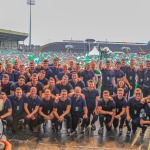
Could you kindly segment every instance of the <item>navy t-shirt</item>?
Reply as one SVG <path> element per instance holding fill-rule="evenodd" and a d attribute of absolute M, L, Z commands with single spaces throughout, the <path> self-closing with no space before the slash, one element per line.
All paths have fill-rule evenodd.
<path fill-rule="evenodd" d="M 103 108 L 102 109 L 102 110 L 111 112 L 113 109 L 116 109 L 116 105 L 114 101 L 108 100 L 108 102 L 105 102 L 103 98 L 101 98 L 99 102 L 98 100 L 98 106 Z"/>
<path fill-rule="evenodd" d="M 54 99 L 51 97 L 49 100 L 43 99 L 42 100 L 40 103 L 40 107 L 42 107 L 42 112 L 47 115 L 48 115 L 53 111 L 53 107 Z"/>
<path fill-rule="evenodd" d="M 73 88 L 71 84 L 69 83 L 68 83 L 65 85 L 58 83 L 60 84 L 56 84 L 56 86 L 59 90 L 60 91 L 64 89 L 67 90 L 68 93 L 70 93 Z"/>
<path fill-rule="evenodd" d="M 8 98 L 9 99 L 10 99 L 12 106 L 12 116 L 17 116 L 23 114 L 25 112 L 24 109 L 24 103 L 26 98 L 25 95 L 21 95 L 23 96 L 19 99 L 15 96 L 17 95 L 11 95 L 7 96 Z"/>
<path fill-rule="evenodd" d="M 128 102 L 127 105 L 129 107 L 129 111 L 131 118 L 138 118 L 140 114 L 141 109 L 145 106 L 141 103 L 141 102 L 136 100 L 135 97 L 131 97 Z"/>
<path fill-rule="evenodd" d="M 53 78 L 56 79 L 58 75 L 61 71 L 61 69 L 53 67 L 52 65 L 50 68 L 52 70 L 53 74 Z"/>
<path fill-rule="evenodd" d="M 1 116 L 7 113 L 9 108 L 10 110 L 12 107 L 11 101 L 8 99 L 6 99 L 5 103 L 4 101 L 4 106 L 2 110 L 0 112 L 0 116 Z"/>
<path fill-rule="evenodd" d="M 10 95 L 10 88 L 12 84 L 13 83 L 9 81 L 7 84 L 5 84 L 1 83 L 1 87 L 2 87 L 1 91 L 6 93 L 6 95 Z"/>
<path fill-rule="evenodd" d="M 74 94 L 71 98 L 71 114 L 74 115 L 80 115 L 84 113 L 84 107 L 88 106 L 87 105 L 85 100 L 80 96 L 80 97 L 81 98 L 77 99 Z"/>
<path fill-rule="evenodd" d="M 67 75 L 70 80 L 72 77 L 71 73 L 64 74 L 63 72 L 60 72 L 57 77 L 59 80 L 62 80 L 63 76 L 66 75 Z"/>
<path fill-rule="evenodd" d="M 116 115 L 120 114 L 122 110 L 122 108 L 126 108 L 127 104 L 127 101 L 125 97 L 124 97 L 121 99 L 118 98 L 118 95 L 114 95 L 116 96 L 112 96 L 116 104 Z"/>
<path fill-rule="evenodd" d="M 116 85 L 118 83 L 119 79 L 124 77 L 125 75 L 125 73 L 121 70 L 114 70 L 115 75 L 115 79 Z"/>
<path fill-rule="evenodd" d="M 137 73 L 138 79 L 137 83 L 139 83 L 137 84 L 142 86 L 144 82 L 144 70 L 140 71 L 142 70 L 138 70 Z"/>
<path fill-rule="evenodd" d="M 64 101 L 63 102 L 60 98 L 58 102 L 59 103 L 54 102 L 53 107 L 53 108 L 57 109 L 57 112 L 59 116 L 63 114 L 63 112 L 65 112 L 67 108 L 67 106 L 71 105 L 71 103 L 70 98 L 68 98 Z"/>
<path fill-rule="evenodd" d="M 56 86 L 52 89 L 50 88 L 51 93 L 56 96 L 56 94 L 60 94 L 60 91 L 59 90 Z"/>
<path fill-rule="evenodd" d="M 91 92 L 88 88 L 84 88 L 83 90 L 82 88 L 82 92 L 85 96 L 85 98 L 87 105 L 88 109 L 90 110 L 94 110 L 96 106 L 96 97 L 99 96 L 99 93 L 97 89 L 93 89 Z"/>
<path fill-rule="evenodd" d="M 39 81 L 36 85 L 36 86 L 31 85 L 31 86 L 28 85 L 29 92 L 31 87 L 36 87 L 37 89 L 37 95 L 39 95 L 39 92 L 42 91 L 43 93 L 43 84 L 40 82 Z"/>
<path fill-rule="evenodd" d="M 47 85 L 48 83 L 48 79 L 46 78 L 41 79 L 43 80 L 38 79 L 38 81 L 42 83 L 43 85 Z"/>
<path fill-rule="evenodd" d="M 72 79 L 68 81 L 70 82 L 69 83 L 72 85 L 73 89 L 77 86 L 81 88 L 82 90 L 85 86 L 85 85 L 84 81 L 80 80 L 75 84 Z"/>
<path fill-rule="evenodd" d="M 130 67 L 127 67 L 126 72 L 126 77 L 128 81 L 131 85 L 135 85 L 135 80 L 136 82 L 135 78 L 136 76 L 136 72 L 135 68 L 131 69 Z"/>
<path fill-rule="evenodd" d="M 45 73 L 45 78 L 50 79 L 48 78 L 53 77 L 53 74 L 51 69 L 49 68 L 46 69 L 42 68 L 42 70 L 45 70 L 46 74 Z"/>
<path fill-rule="evenodd" d="M 115 75 L 114 70 L 112 70 L 108 69 L 110 70 L 104 69 L 101 70 L 102 76 L 102 86 L 113 86 L 112 81 L 113 77 L 115 77 Z"/>
<path fill-rule="evenodd" d="M 36 98 L 32 98 L 32 96 L 29 96 L 29 97 L 25 99 L 25 103 L 28 104 L 28 109 L 31 114 L 34 110 L 36 106 L 40 106 L 40 98 L 37 94 L 35 97 Z"/>
<path fill-rule="evenodd" d="M 85 88 L 86 87 L 88 86 L 87 81 L 91 80 L 94 76 L 95 77 L 94 73 L 90 70 L 90 71 L 85 70 L 81 73 L 81 77 L 83 77 L 83 80 L 85 84 Z"/>
<path fill-rule="evenodd" d="M 150 69 L 145 69 L 144 74 L 144 83 L 143 84 L 150 87 Z"/>
<path fill-rule="evenodd" d="M 16 91 L 16 88 L 19 87 L 22 89 L 23 93 L 25 93 L 29 92 L 29 89 L 27 84 L 25 84 L 21 86 L 19 86 L 17 82 L 16 82 L 12 84 L 10 88 L 11 91 Z"/>

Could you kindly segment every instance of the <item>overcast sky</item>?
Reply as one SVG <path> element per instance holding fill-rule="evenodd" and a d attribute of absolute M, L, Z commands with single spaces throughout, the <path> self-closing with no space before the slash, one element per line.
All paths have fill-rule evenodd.
<path fill-rule="evenodd" d="M 150 0 L 36 0 L 36 5 L 32 7 L 32 43 L 42 45 L 51 42 L 66 40 L 70 39 L 77 40 L 84 40 L 87 38 L 93 38 L 96 40 L 120 41 L 137 42 L 146 42 L 150 40 Z M 0 0 L 0 28 L 29 33 L 29 7 L 26 3 L 26 0 Z M 25 43 L 28 44 L 28 39 L 26 39 Z"/>

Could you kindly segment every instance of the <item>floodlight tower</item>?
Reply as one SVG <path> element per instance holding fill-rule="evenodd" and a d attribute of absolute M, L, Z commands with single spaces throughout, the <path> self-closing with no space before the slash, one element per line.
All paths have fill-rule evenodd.
<path fill-rule="evenodd" d="M 35 5 L 35 0 L 27 0 L 27 5 L 30 5 L 30 19 L 29 32 L 29 50 L 31 50 L 31 22 L 32 18 L 31 13 L 31 6 L 34 5 Z"/>

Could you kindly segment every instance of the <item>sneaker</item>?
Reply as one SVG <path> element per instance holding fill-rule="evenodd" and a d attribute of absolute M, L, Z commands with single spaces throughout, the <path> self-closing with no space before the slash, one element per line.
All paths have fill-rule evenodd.
<path fill-rule="evenodd" d="M 83 134 L 84 132 L 84 127 L 81 126 L 81 132 L 79 133 Z"/>
<path fill-rule="evenodd" d="M 71 134 L 71 130 L 69 129 L 67 129 L 67 136 L 70 136 Z"/>
<path fill-rule="evenodd" d="M 122 135 L 122 131 L 123 132 L 121 127 L 120 129 L 119 127 L 119 134 Z"/>
<path fill-rule="evenodd" d="M 102 127 L 98 130 L 98 134 L 101 134 L 102 136 L 103 132 L 103 127 Z"/>
<path fill-rule="evenodd" d="M 147 128 L 147 126 L 143 126 L 142 129 L 141 133 L 139 134 L 142 136 L 144 136 L 144 134 Z"/>
<path fill-rule="evenodd" d="M 91 124 L 91 128 L 92 130 L 96 130 L 96 128 L 95 124 Z"/>
<path fill-rule="evenodd" d="M 127 131 L 126 136 L 129 137 L 131 136 L 131 131 Z"/>
<path fill-rule="evenodd" d="M 71 135 L 76 134 L 77 134 L 77 131 L 75 130 L 71 130 Z"/>

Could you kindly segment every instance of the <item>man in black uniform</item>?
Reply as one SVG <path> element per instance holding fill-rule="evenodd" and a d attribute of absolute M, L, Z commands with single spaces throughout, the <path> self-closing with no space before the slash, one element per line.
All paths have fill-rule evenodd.
<path fill-rule="evenodd" d="M 141 109 L 143 108 L 143 105 L 140 101 L 142 96 L 142 92 L 141 89 L 137 88 L 135 91 L 135 96 L 131 97 L 128 102 L 127 105 L 126 113 L 127 113 L 126 123 L 127 127 L 127 132 L 126 136 L 128 136 L 129 137 L 131 133 L 131 129 L 130 125 L 132 121 L 132 129 L 133 133 L 135 133 L 137 129 L 136 123 L 137 124 Z"/>
<path fill-rule="evenodd" d="M 0 111 L 0 118 L 2 121 L 2 122 L 6 121 L 7 126 L 10 127 L 11 127 L 13 121 L 12 114 L 12 105 L 9 99 L 7 99 L 7 97 L 5 93 L 3 91 L 0 95 L 1 99 L 0 100 L 2 100 L 3 106 Z"/>
<path fill-rule="evenodd" d="M 12 128 L 12 132 L 16 132 L 17 130 L 17 128 L 19 120 L 23 119 L 24 121 L 25 117 L 24 105 L 25 99 L 25 95 L 22 94 L 22 89 L 19 87 L 17 87 L 14 95 L 9 95 L 8 98 L 8 100 L 9 98 L 12 104 L 12 111 L 13 121 Z"/>
<path fill-rule="evenodd" d="M 65 118 L 67 122 L 67 133 L 68 137 L 70 135 L 71 125 L 71 114 L 70 116 L 71 103 L 70 98 L 67 97 L 67 91 L 65 90 L 61 90 L 60 98 L 57 101 L 56 99 L 53 105 L 53 110 L 55 118 L 54 117 L 55 121 L 55 128 L 57 132 L 61 132 L 60 131 L 62 127 L 62 123 Z"/>
<path fill-rule="evenodd" d="M 105 90 L 103 93 L 103 99 L 102 97 L 98 103 L 98 109 L 100 114 L 99 117 L 100 124 L 100 128 L 98 132 L 99 134 L 103 134 L 104 122 L 105 119 L 105 123 L 107 131 L 110 132 L 111 130 L 112 125 L 114 121 L 116 113 L 116 105 L 114 101 L 110 100 L 110 96 L 109 91 Z"/>
<path fill-rule="evenodd" d="M 87 119 L 87 107 L 85 99 L 82 98 L 81 93 L 81 88 L 79 87 L 75 87 L 75 93 L 76 94 L 72 95 L 71 100 L 71 108 L 72 124 L 72 132 L 74 132 L 77 127 L 77 125 L 79 121 L 80 118 L 84 118 L 83 119 L 81 126 L 81 133 L 83 133 L 85 125 L 86 125 Z"/>
<path fill-rule="evenodd" d="M 24 104 L 24 108 L 27 115 L 26 116 L 26 120 L 29 125 L 31 131 L 35 131 L 37 128 L 37 124 L 38 126 L 37 120 L 38 112 L 40 104 L 40 98 L 37 94 L 37 90 L 36 87 L 31 87 L 30 92 L 31 95 L 27 98 L 26 99 Z"/>
<path fill-rule="evenodd" d="M 149 96 L 145 98 L 146 100 L 144 107 L 144 109 L 142 109 L 140 113 L 140 117 L 139 121 L 137 125 L 141 127 L 142 128 L 141 135 L 142 136 L 143 136 L 147 128 L 147 125 L 150 125 L 150 96 Z"/>
<path fill-rule="evenodd" d="M 38 122 L 41 123 L 39 124 L 44 123 L 43 125 L 44 133 L 47 134 L 47 120 L 52 120 L 54 118 L 53 113 L 53 106 L 54 100 L 51 96 L 51 92 L 50 89 L 46 89 L 44 92 L 44 99 L 42 99 L 39 110 L 40 117 L 39 115 Z"/>
<path fill-rule="evenodd" d="M 127 104 L 127 100 L 126 99 L 123 95 L 124 95 L 124 89 L 120 88 L 118 88 L 117 93 L 117 95 L 113 96 L 112 97 L 116 104 L 116 113 L 115 118 L 113 124 L 114 128 L 117 128 L 119 123 L 119 119 L 120 119 L 119 132 L 121 135 L 122 133 L 122 129 L 124 124 L 125 118 L 126 120 L 126 115 L 125 113 Z"/>
<path fill-rule="evenodd" d="M 95 85 L 93 84 L 95 84 L 93 80 L 89 80 L 88 83 L 88 87 L 87 87 L 83 89 L 82 88 L 82 92 L 84 95 L 84 99 L 86 100 L 88 111 L 88 120 L 86 124 L 86 127 L 88 127 L 90 123 L 91 114 L 92 116 L 93 114 L 93 118 L 91 122 L 92 130 L 96 130 L 95 122 L 97 121 L 98 117 L 97 107 L 98 105 L 98 100 L 100 100 L 100 98 L 98 90 L 94 88 Z"/>

